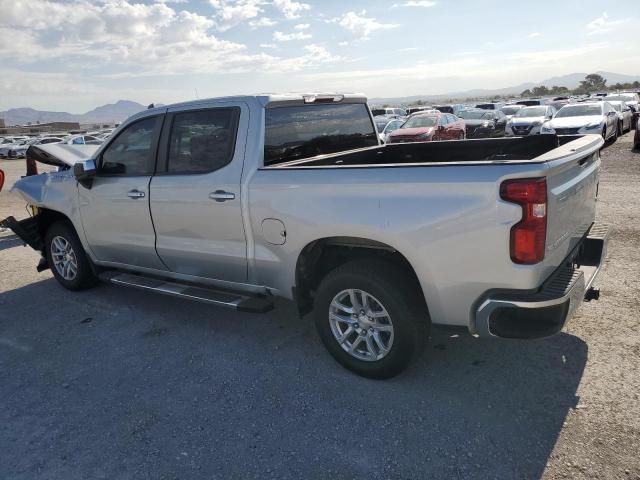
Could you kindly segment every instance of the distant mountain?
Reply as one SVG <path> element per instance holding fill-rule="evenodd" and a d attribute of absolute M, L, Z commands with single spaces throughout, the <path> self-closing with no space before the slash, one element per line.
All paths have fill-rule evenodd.
<path fill-rule="evenodd" d="M 588 73 L 573 73 L 567 75 L 549 78 L 540 82 L 529 82 L 514 86 L 494 89 L 474 89 L 465 91 L 453 92 L 442 94 L 434 94 L 414 95 L 406 97 L 386 98 L 370 98 L 369 103 L 377 105 L 386 104 L 408 104 L 420 100 L 431 100 L 435 101 L 449 99 L 481 98 L 508 95 L 519 95 L 524 90 L 543 85 L 547 87 L 558 86 L 562 86 L 568 88 L 574 88 L 579 86 L 581 80 L 583 80 Z M 607 85 L 612 85 L 618 83 L 625 83 L 629 82 L 640 81 L 640 75 L 628 75 L 602 71 L 596 72 L 607 79 Z"/>
<path fill-rule="evenodd" d="M 82 115 L 82 121 L 79 123 L 102 122 L 120 122 L 132 115 L 146 109 L 146 107 L 134 101 L 121 100 L 113 104 L 109 104 L 98 107 Z"/>
<path fill-rule="evenodd" d="M 73 114 L 65 112 L 41 111 L 30 108 L 16 108 L 5 111 L 0 111 L 0 118 L 4 119 L 6 125 L 23 125 L 29 123 L 43 123 L 59 121 L 85 123 L 116 123 L 121 122 L 130 116 L 145 109 L 146 107 L 136 102 L 125 100 L 121 100 L 113 104 L 103 105 L 83 114 Z"/>

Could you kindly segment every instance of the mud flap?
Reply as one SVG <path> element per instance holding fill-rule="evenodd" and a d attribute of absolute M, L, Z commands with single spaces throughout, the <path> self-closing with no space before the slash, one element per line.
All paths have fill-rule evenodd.
<path fill-rule="evenodd" d="M 28 245 L 35 250 L 42 253 L 44 248 L 43 239 L 40 231 L 39 222 L 39 215 L 36 215 L 23 220 L 18 221 L 12 216 L 10 216 L 0 222 L 0 226 L 11 230 Z M 40 272 L 49 268 L 46 258 L 43 255 L 37 267 L 37 271 Z"/>

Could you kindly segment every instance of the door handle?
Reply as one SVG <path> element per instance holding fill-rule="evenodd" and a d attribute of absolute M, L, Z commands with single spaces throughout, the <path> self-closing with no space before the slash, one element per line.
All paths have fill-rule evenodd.
<path fill-rule="evenodd" d="M 145 196 L 145 192 L 135 189 L 128 192 L 127 191 L 127 196 L 131 198 L 144 198 Z"/>
<path fill-rule="evenodd" d="M 216 201 L 217 202 L 222 202 L 235 199 L 235 194 L 231 192 L 226 192 L 222 190 L 216 190 L 216 191 L 209 194 L 209 198 Z"/>

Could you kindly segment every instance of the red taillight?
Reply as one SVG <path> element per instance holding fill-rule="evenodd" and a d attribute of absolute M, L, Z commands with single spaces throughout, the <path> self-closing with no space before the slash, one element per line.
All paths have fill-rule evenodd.
<path fill-rule="evenodd" d="M 510 253 L 512 261 L 519 264 L 534 264 L 544 260 L 547 222 L 547 187 L 545 178 L 530 178 L 509 180 L 502 183 L 500 189 L 500 195 L 502 199 L 522 206 L 522 220 L 512 227 L 510 237 Z"/>

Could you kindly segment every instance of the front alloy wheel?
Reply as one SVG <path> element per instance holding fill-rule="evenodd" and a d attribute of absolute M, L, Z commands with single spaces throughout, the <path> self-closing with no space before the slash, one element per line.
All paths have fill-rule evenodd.
<path fill-rule="evenodd" d="M 55 236 L 51 242 L 51 256 L 53 260 L 54 267 L 63 279 L 69 281 L 73 281 L 77 275 L 78 269 L 77 257 L 70 242 L 61 236 Z"/>
<path fill-rule="evenodd" d="M 44 242 L 45 246 L 44 251 L 49 266 L 55 278 L 61 285 L 70 290 L 80 290 L 88 288 L 96 284 L 98 280 L 93 271 L 91 264 L 73 227 L 70 222 L 59 221 L 52 224 L 46 232 Z"/>

